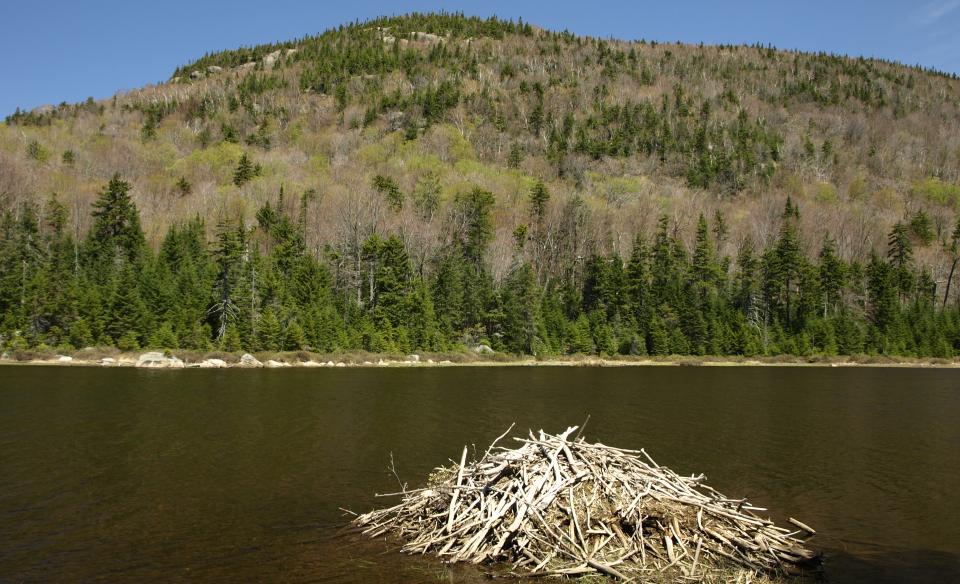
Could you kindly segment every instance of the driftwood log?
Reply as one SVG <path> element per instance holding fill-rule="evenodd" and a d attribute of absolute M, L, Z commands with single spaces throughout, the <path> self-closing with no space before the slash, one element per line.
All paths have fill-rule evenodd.
<path fill-rule="evenodd" d="M 436 469 L 425 487 L 382 496 L 400 496 L 399 504 L 357 516 L 352 522 L 368 536 L 396 536 L 402 543 L 404 553 L 435 554 L 447 562 L 504 563 L 518 576 L 574 576 L 595 573 L 621 580 L 669 582 L 730 581 L 731 575 L 775 578 L 800 572 L 816 565 L 819 556 L 805 546 L 803 538 L 814 534 L 813 529 L 791 518 L 798 531 L 785 530 L 757 513 L 765 510 L 740 499 L 731 499 L 703 484 L 703 475 L 685 477 L 657 464 L 644 450 L 625 450 L 570 437 L 576 426 L 558 435 L 529 433 L 514 450 L 496 445 L 509 431 L 496 440 L 479 459 L 468 464 L 466 447 L 458 465 Z"/>

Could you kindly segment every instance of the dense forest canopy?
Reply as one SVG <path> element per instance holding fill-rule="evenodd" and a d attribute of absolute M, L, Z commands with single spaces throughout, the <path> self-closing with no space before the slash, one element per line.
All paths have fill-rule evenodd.
<path fill-rule="evenodd" d="M 597 39 L 541 30 L 526 23 L 442 13 L 408 15 L 352 24 L 299 40 L 210 54 L 176 71 L 169 82 L 105 99 L 14 113 L 0 128 L 0 345 L 13 346 L 299 350 L 439 351 L 486 344 L 498 351 L 531 354 L 884 354 L 953 357 L 960 349 L 960 291 L 955 281 L 960 252 L 960 81 L 949 75 L 877 60 L 783 51 L 757 46 L 699 46 Z"/>

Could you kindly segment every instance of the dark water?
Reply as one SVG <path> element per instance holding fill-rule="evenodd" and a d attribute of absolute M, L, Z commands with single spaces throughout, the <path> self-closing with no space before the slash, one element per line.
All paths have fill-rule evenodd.
<path fill-rule="evenodd" d="M 433 467 L 459 456 L 463 444 L 485 445 L 509 426 L 557 431 L 590 417 L 587 438 L 627 448 L 645 447 L 660 462 L 682 473 L 705 472 L 712 486 L 770 508 L 776 520 L 792 514 L 820 530 L 813 542 L 827 553 L 826 571 L 829 582 L 960 582 L 960 372 L 947 370 L 784 368 L 471 368 L 384 370 L 247 370 L 152 372 L 124 369 L 1 367 L 0 372 L 0 582 L 268 581 L 273 582 L 481 582 L 479 572 L 401 556 L 376 543 L 358 542 L 335 535 L 346 521 L 339 507 L 365 511 L 376 503 L 372 493 L 396 490 L 396 480 L 385 471 L 392 451 L 400 477 L 415 484 Z"/>

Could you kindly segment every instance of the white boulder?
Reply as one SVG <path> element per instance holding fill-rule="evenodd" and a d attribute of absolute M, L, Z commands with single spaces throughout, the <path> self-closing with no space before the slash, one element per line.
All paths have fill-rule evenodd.
<path fill-rule="evenodd" d="M 246 353 L 241 356 L 240 361 L 240 365 L 244 367 L 262 367 L 264 363 L 262 363 L 249 353 Z"/>
<path fill-rule="evenodd" d="M 136 367 L 147 368 L 184 368 L 184 362 L 180 359 L 176 357 L 166 357 L 163 353 L 154 351 L 141 354 L 137 360 Z"/>
<path fill-rule="evenodd" d="M 209 358 L 195 364 L 195 367 L 202 368 L 225 368 L 229 366 L 224 360 L 216 358 Z"/>
<path fill-rule="evenodd" d="M 278 50 L 270 53 L 266 55 L 263 59 L 264 67 L 270 69 L 268 68 L 272 68 L 275 63 L 280 56 L 282 51 Z"/>

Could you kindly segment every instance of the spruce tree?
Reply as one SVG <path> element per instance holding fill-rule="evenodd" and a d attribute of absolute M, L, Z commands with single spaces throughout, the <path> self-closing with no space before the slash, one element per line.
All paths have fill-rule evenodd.
<path fill-rule="evenodd" d="M 256 177 L 259 173 L 258 167 L 252 162 L 246 153 L 243 153 L 234 172 L 233 181 L 237 187 L 241 187 Z"/>
<path fill-rule="evenodd" d="M 836 245 L 834 239 L 827 237 L 819 254 L 819 277 L 822 296 L 823 317 L 827 317 L 829 312 L 836 310 L 840 306 L 842 299 L 841 294 L 846 282 L 846 270 L 842 261 L 836 254 Z"/>
<path fill-rule="evenodd" d="M 137 281 L 137 274 L 131 265 L 127 265 L 113 284 L 113 290 L 106 322 L 106 332 L 109 336 L 121 349 L 131 350 L 138 348 L 143 345 L 145 332 L 149 329 L 149 321 L 152 316 L 149 312 L 149 307 L 144 304 Z"/>
<path fill-rule="evenodd" d="M 119 174 L 115 174 L 93 204 L 92 214 L 94 221 L 87 238 L 88 256 L 100 271 L 108 269 L 115 262 L 138 263 L 146 247 L 146 241 L 140 225 L 139 213 L 130 196 L 131 185 L 121 179 Z"/>
<path fill-rule="evenodd" d="M 408 255 L 402 240 L 395 236 L 391 236 L 380 245 L 377 250 L 378 257 L 375 280 L 374 304 L 375 310 L 374 321 L 385 321 L 395 328 L 404 326 L 406 321 L 407 297 L 409 293 L 412 273 Z"/>
<path fill-rule="evenodd" d="M 798 211 L 788 196 L 782 219 L 780 232 L 775 246 L 764 254 L 764 273 L 767 298 L 776 309 L 786 327 L 790 328 L 794 321 L 794 303 L 797 292 L 797 287 L 804 265 L 804 261 L 797 229 Z"/>
<path fill-rule="evenodd" d="M 550 198 L 550 193 L 542 180 L 538 180 L 534 185 L 530 192 L 531 212 L 538 225 L 543 222 L 547 204 Z"/>
<path fill-rule="evenodd" d="M 214 251 L 214 256 L 217 272 L 213 285 L 211 302 L 207 311 L 214 333 L 214 338 L 218 343 L 222 340 L 229 327 L 237 321 L 239 313 L 235 291 L 239 284 L 242 256 L 244 249 L 242 228 L 238 228 L 225 220 L 221 220 L 217 227 L 216 239 L 218 244 Z"/>
<path fill-rule="evenodd" d="M 487 270 L 485 257 L 488 246 L 493 237 L 492 210 L 494 203 L 494 195 L 488 191 L 476 187 L 458 196 L 456 202 L 458 219 L 464 227 L 459 241 L 460 247 L 465 263 L 462 282 L 463 290 L 463 314 L 465 327 L 480 325 L 485 321 L 485 313 L 492 294 L 492 282 Z"/>
<path fill-rule="evenodd" d="M 911 270 L 913 252 L 907 226 L 899 222 L 894 225 L 888 237 L 888 258 L 894 270 L 894 277 L 901 302 L 911 293 L 915 283 L 914 275 Z"/>
<path fill-rule="evenodd" d="M 502 288 L 503 340 L 508 351 L 519 354 L 532 354 L 537 332 L 537 312 L 539 303 L 533 269 L 529 264 L 522 264 L 514 269 L 503 284 Z"/>
<path fill-rule="evenodd" d="M 652 308 L 650 298 L 649 252 L 641 233 L 636 235 L 626 273 L 626 288 L 629 308 L 640 330 L 644 335 L 647 328 Z"/>
<path fill-rule="evenodd" d="M 267 308 L 262 313 L 258 325 L 258 334 L 257 343 L 260 349 L 266 351 L 279 351 L 283 350 L 283 330 L 276 314 L 272 308 Z"/>
<path fill-rule="evenodd" d="M 507 159 L 507 167 L 515 169 L 519 169 L 522 161 L 522 153 L 519 143 L 513 142 L 510 148 Z"/>
<path fill-rule="evenodd" d="M 391 178 L 380 175 L 376 175 L 372 181 L 372 185 L 375 190 L 385 197 L 388 205 L 394 212 L 398 212 L 402 210 L 404 203 L 405 196 L 395 181 Z"/>
<path fill-rule="evenodd" d="M 715 260 L 715 250 L 710 238 L 710 234 L 705 216 L 701 213 L 698 220 L 692 265 L 694 276 L 700 285 L 713 285 L 719 278 L 719 267 Z"/>

